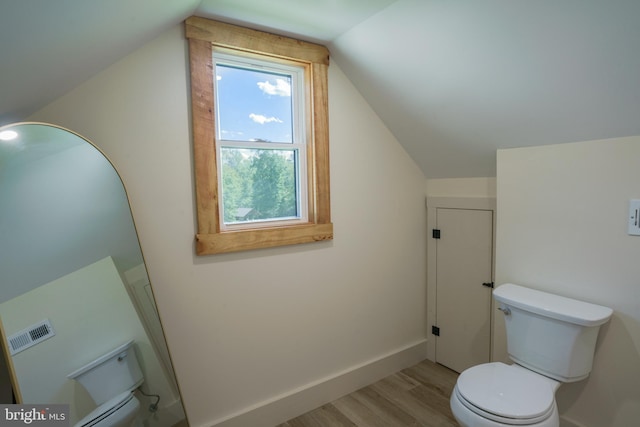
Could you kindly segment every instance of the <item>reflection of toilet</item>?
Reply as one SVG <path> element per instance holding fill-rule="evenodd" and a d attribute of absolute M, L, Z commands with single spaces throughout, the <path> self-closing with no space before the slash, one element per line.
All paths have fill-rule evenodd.
<path fill-rule="evenodd" d="M 66 377 L 78 381 L 88 392 L 98 407 L 77 423 L 74 427 L 114 427 L 129 426 L 135 418 L 139 410 L 140 406 L 138 399 L 134 396 L 133 391 L 142 384 L 144 380 L 133 346 L 134 341 L 129 341 L 70 374 Z"/>
<path fill-rule="evenodd" d="M 600 326 L 608 321 L 612 313 L 610 308 L 558 296 L 511 284 L 506 284 L 494 290 L 494 297 L 500 304 L 500 309 L 505 314 L 508 354 L 515 364 L 507 365 L 499 362 L 482 364 L 469 368 L 460 374 L 450 400 L 452 412 L 462 427 L 496 427 L 526 425 L 530 427 L 559 427 L 559 417 L 555 400 L 555 393 L 561 383 L 579 381 L 587 377 L 591 370 L 597 337 Z"/>

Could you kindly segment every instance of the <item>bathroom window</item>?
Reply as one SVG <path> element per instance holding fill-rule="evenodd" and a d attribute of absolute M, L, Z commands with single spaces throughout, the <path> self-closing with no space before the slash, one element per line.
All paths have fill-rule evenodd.
<path fill-rule="evenodd" d="M 194 156 L 198 226 L 196 252 L 200 255 L 229 252 L 333 239 L 333 229 L 330 218 L 327 89 L 328 50 L 322 46 L 192 16 L 185 22 L 190 52 Z"/>
<path fill-rule="evenodd" d="M 235 230 L 308 223 L 307 189 L 307 162 L 305 133 L 304 68 L 293 64 L 283 64 L 226 54 L 214 48 L 213 59 L 215 73 L 214 86 L 214 109 L 217 113 L 215 123 L 216 158 L 220 160 L 218 169 L 218 192 L 220 200 L 220 230 Z"/>

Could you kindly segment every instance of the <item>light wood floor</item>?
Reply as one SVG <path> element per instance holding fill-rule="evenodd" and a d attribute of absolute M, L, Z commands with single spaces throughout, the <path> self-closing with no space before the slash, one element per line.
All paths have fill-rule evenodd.
<path fill-rule="evenodd" d="M 436 427 L 454 427 L 458 426 L 450 411 L 449 398 L 459 374 L 443 366 L 426 360 L 419 364 L 385 378 L 375 383 L 300 416 L 292 419 L 276 427 L 329 427 L 337 426 L 378 427 L 411 426 Z"/>

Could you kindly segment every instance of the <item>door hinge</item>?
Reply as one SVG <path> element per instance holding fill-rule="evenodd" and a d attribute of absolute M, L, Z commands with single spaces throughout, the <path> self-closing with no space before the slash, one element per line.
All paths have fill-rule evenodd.
<path fill-rule="evenodd" d="M 440 239 L 441 237 L 441 231 L 438 229 L 433 229 L 432 232 L 432 237 L 435 239 Z"/>
<path fill-rule="evenodd" d="M 494 282 L 486 282 L 481 284 L 484 286 L 490 288 L 494 288 Z"/>
<path fill-rule="evenodd" d="M 432 334 L 436 336 L 438 336 L 440 335 L 440 331 L 439 327 L 435 326 L 432 326 Z"/>

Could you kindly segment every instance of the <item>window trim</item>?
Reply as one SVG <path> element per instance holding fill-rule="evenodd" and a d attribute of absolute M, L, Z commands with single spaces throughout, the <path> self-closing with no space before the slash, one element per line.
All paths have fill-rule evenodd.
<path fill-rule="evenodd" d="M 331 221 L 330 202 L 328 107 L 328 76 L 329 54 L 327 47 L 199 17 L 190 17 L 185 22 L 186 36 L 189 43 L 193 145 L 197 218 L 196 255 L 206 255 L 321 241 L 333 239 L 333 225 Z M 309 107 L 306 116 L 308 139 L 307 151 L 308 197 L 308 223 L 295 225 L 284 225 L 258 229 L 222 230 L 219 217 L 218 174 L 215 137 L 213 45 L 221 48 L 230 49 L 239 54 L 270 56 L 279 59 L 307 64 L 310 76 L 304 83 Z"/>

